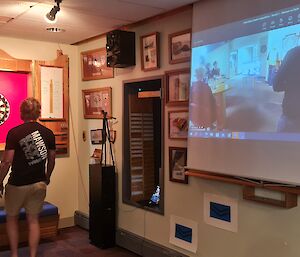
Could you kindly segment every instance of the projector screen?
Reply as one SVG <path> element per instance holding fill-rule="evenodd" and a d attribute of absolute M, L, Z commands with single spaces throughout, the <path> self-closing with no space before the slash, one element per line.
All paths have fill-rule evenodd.
<path fill-rule="evenodd" d="M 286 6 L 288 1 L 262 1 L 265 5 L 257 4 L 253 0 L 251 8 L 247 8 L 246 4 L 236 8 L 242 14 L 239 18 L 235 13 L 234 1 L 218 1 L 212 0 L 213 3 L 199 3 L 194 6 L 193 24 L 190 101 L 189 106 L 188 168 L 268 181 L 300 185 L 300 5 Z M 208 7 L 220 9 L 214 12 L 224 14 L 217 17 L 219 24 L 214 24 L 211 18 L 206 19 L 211 28 L 204 29 L 203 15 Z M 247 16 L 248 9 L 255 16 Z M 233 18 L 230 23 L 230 12 Z"/>

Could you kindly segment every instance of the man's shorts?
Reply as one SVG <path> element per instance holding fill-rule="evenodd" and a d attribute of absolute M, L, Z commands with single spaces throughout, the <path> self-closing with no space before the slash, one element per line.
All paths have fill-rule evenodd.
<path fill-rule="evenodd" d="M 7 184 L 5 188 L 5 209 L 8 216 L 18 216 L 21 208 L 24 207 L 27 214 L 35 215 L 39 214 L 42 209 L 43 203 L 46 196 L 46 192 L 47 186 L 45 182 L 38 182 L 33 184 L 21 186 L 16 186 Z"/>

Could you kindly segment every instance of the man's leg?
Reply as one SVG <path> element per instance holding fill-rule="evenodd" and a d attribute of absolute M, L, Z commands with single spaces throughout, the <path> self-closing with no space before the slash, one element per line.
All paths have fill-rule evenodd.
<path fill-rule="evenodd" d="M 18 255 L 18 241 L 19 237 L 18 232 L 18 216 L 11 216 L 7 215 L 6 218 L 6 222 L 7 234 L 8 234 L 11 251 L 11 257 L 17 257 Z"/>
<path fill-rule="evenodd" d="M 39 218 L 38 214 L 27 214 L 27 219 L 29 231 L 29 241 L 30 253 L 30 257 L 36 257 L 37 255 L 37 251 L 40 238 L 40 233 Z"/>

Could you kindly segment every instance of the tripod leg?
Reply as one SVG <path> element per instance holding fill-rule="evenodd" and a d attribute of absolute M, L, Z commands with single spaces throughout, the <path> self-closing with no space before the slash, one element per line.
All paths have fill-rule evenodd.
<path fill-rule="evenodd" d="M 112 144 L 110 140 L 110 132 L 109 127 L 107 122 L 107 126 L 108 140 L 110 148 L 110 152 L 112 160 L 113 167 L 115 165 L 114 160 L 114 158 L 112 148 Z"/>

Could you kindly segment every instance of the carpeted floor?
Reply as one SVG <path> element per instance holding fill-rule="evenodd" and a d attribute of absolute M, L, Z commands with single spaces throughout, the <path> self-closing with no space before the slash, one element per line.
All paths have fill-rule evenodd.
<path fill-rule="evenodd" d="M 137 257 L 139 256 L 126 250 L 118 247 L 103 250 L 89 244 L 88 232 L 80 228 L 76 227 L 61 229 L 59 235 L 52 241 L 41 241 L 38 252 L 38 257 Z M 21 247 L 19 250 L 19 257 L 29 257 L 29 251 L 28 247 Z M 3 250 L 5 251 L 0 251 L 0 257 L 9 257 L 11 253 L 7 250 Z"/>

